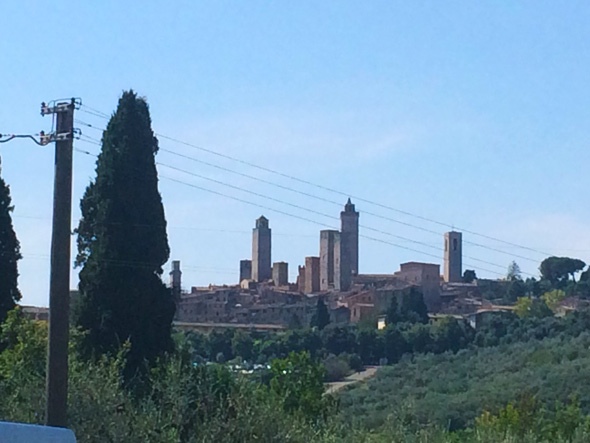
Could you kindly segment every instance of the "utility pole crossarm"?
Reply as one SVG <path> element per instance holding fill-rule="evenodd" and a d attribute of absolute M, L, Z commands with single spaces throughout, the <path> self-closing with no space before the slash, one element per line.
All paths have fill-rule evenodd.
<path fill-rule="evenodd" d="M 67 128 L 59 128 L 59 123 L 55 131 L 48 133 L 40 132 L 40 145 L 46 145 L 52 142 L 56 142 L 65 141 L 69 139 L 79 139 L 81 134 L 81 130 L 73 128 L 73 123 Z M 52 115 L 56 115 L 58 122 L 61 115 L 70 111 L 71 109 L 73 115 L 73 109 L 79 109 L 81 105 L 81 99 L 77 98 L 73 98 L 68 102 L 60 102 L 52 101 L 53 104 L 48 105 L 44 102 L 41 103 L 41 116 Z"/>

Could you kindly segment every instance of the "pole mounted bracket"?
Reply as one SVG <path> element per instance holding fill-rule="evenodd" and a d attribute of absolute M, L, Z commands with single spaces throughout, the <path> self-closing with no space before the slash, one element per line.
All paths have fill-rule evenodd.
<path fill-rule="evenodd" d="M 76 109 L 80 109 L 82 102 L 81 98 L 72 98 L 68 101 L 58 100 L 51 100 L 48 105 L 44 102 L 41 103 L 41 115 L 43 116 L 51 114 L 55 114 L 65 112 L 72 106 Z"/>
<path fill-rule="evenodd" d="M 75 127 L 72 132 L 68 132 L 58 133 L 54 132 L 46 133 L 41 130 L 40 137 L 40 144 L 43 146 L 53 142 L 64 141 L 68 140 L 72 138 L 75 139 L 79 139 L 82 134 L 81 130 Z"/>

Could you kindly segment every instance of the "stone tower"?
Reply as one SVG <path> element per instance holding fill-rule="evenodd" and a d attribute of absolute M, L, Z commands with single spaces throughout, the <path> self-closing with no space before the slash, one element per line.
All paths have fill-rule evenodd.
<path fill-rule="evenodd" d="M 341 241 L 340 232 L 335 230 L 322 230 L 320 233 L 320 290 L 340 290 L 341 268 Z"/>
<path fill-rule="evenodd" d="M 272 278 L 275 286 L 283 286 L 288 285 L 288 263 L 284 262 L 274 262 L 272 269 Z"/>
<path fill-rule="evenodd" d="M 179 300 L 181 293 L 181 280 L 182 272 L 180 269 L 180 260 L 172 260 L 172 266 L 170 274 L 169 272 L 170 280 L 170 287 L 174 296 L 175 300 Z"/>
<path fill-rule="evenodd" d="M 451 231 L 444 234 L 444 281 L 453 283 L 462 281 L 462 232 Z"/>
<path fill-rule="evenodd" d="M 240 283 L 244 280 L 248 280 L 252 279 L 252 260 L 246 259 L 240 261 L 240 272 L 239 283 Z"/>
<path fill-rule="evenodd" d="M 358 275 L 359 271 L 359 212 L 355 211 L 355 206 L 349 198 L 344 208 L 340 215 L 341 221 L 341 237 L 342 257 L 341 261 L 342 287 L 341 289 L 346 290 L 349 288 L 352 276 Z"/>
<path fill-rule="evenodd" d="M 252 279 L 257 282 L 260 282 L 268 280 L 272 278 L 271 259 L 271 230 L 269 227 L 269 220 L 262 215 L 260 218 L 256 220 L 256 225 L 253 230 L 252 253 Z"/>
<path fill-rule="evenodd" d="M 307 294 L 317 293 L 320 289 L 320 257 L 305 257 L 305 277 L 304 279 L 305 283 L 303 292 Z"/>

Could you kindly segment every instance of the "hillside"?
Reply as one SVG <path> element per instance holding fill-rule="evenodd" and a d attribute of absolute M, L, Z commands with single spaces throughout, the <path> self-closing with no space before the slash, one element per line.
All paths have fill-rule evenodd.
<path fill-rule="evenodd" d="M 452 429 L 457 429 L 472 425 L 474 419 L 485 410 L 496 412 L 510 402 L 533 396 L 550 407 L 557 401 L 567 402 L 573 397 L 577 398 L 586 414 L 590 409 L 590 374 L 587 370 L 590 365 L 590 334 L 583 333 L 575 338 L 557 338 L 461 351 L 456 354 L 426 355 L 405 358 L 398 364 L 380 369 L 375 377 L 367 382 L 346 388 L 340 395 L 341 415 L 347 421 L 354 422 L 369 428 L 377 428 L 385 423 L 392 414 L 408 416 L 418 424 L 432 423 Z"/>

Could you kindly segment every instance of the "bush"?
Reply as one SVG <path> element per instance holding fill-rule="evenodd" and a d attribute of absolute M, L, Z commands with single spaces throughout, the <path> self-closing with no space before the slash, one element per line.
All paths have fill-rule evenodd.
<path fill-rule="evenodd" d="M 347 361 L 346 356 L 342 356 L 336 357 L 335 355 L 331 354 L 322 362 L 326 370 L 325 380 L 328 382 L 332 382 L 339 381 L 343 379 L 351 373 L 351 369 Z"/>

